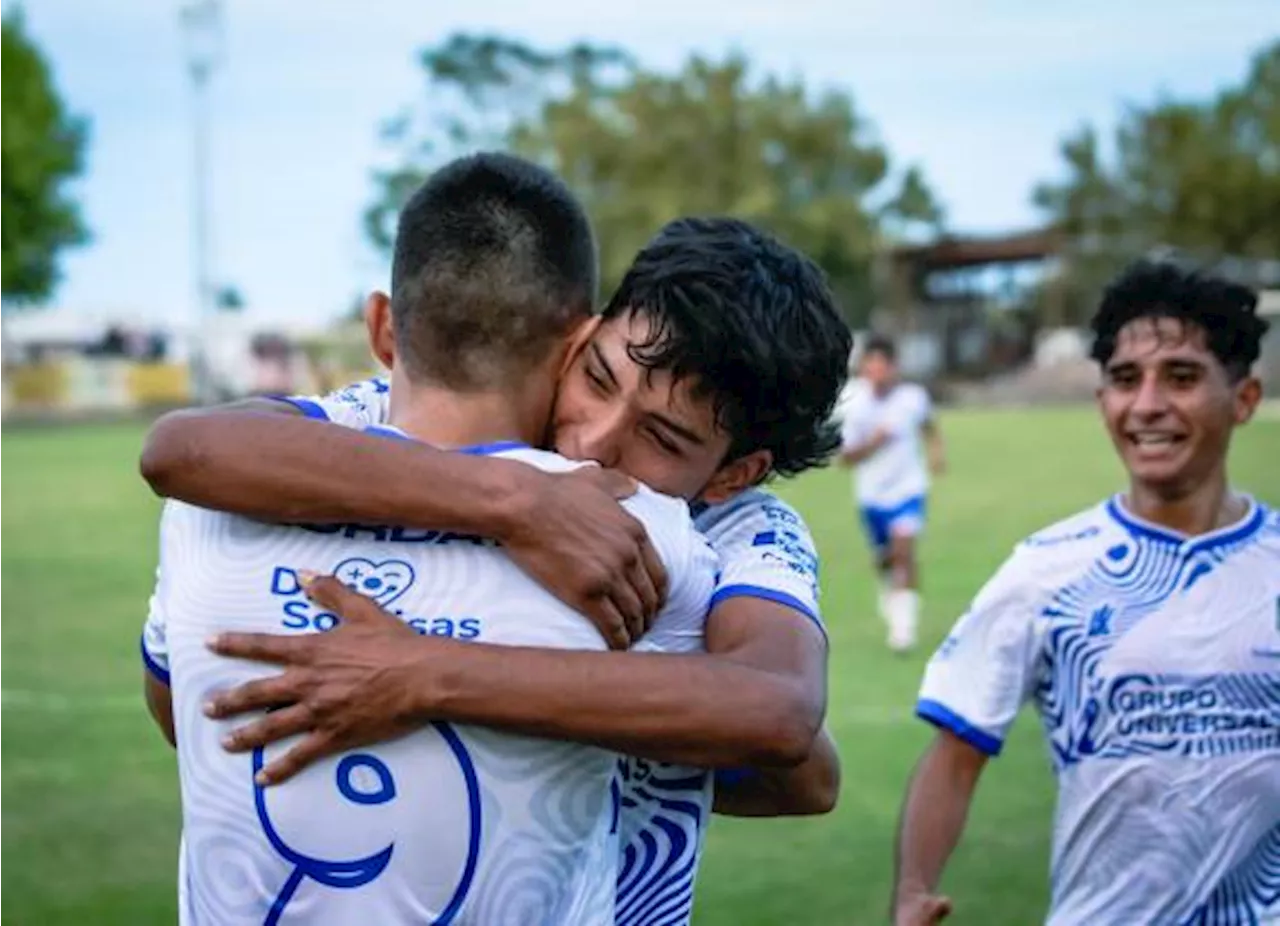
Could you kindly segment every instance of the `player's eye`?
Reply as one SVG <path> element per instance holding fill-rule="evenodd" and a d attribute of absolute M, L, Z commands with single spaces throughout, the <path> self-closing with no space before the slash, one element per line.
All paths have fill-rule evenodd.
<path fill-rule="evenodd" d="M 654 443 L 664 452 L 670 455 L 677 456 L 681 454 L 680 447 L 663 434 L 657 429 L 650 428 L 648 431 Z"/>
<path fill-rule="evenodd" d="M 1112 370 L 1108 374 L 1108 381 L 1113 387 L 1121 389 L 1128 389 L 1133 388 L 1139 383 L 1140 378 L 1136 371 L 1125 369 Z"/>
<path fill-rule="evenodd" d="M 1193 367 L 1175 367 L 1169 371 L 1168 376 L 1169 381 L 1174 385 L 1181 388 L 1186 388 L 1194 385 L 1200 380 L 1200 375 L 1199 370 Z"/>
<path fill-rule="evenodd" d="M 586 376 L 594 388 L 599 392 L 604 393 L 608 391 L 609 385 L 605 378 L 589 366 L 585 366 L 585 372 Z"/>

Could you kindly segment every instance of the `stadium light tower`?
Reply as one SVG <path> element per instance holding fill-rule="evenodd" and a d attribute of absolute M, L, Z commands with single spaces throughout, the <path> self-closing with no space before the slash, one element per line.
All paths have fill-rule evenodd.
<path fill-rule="evenodd" d="M 192 90 L 193 120 L 193 238 L 195 289 L 197 313 L 191 361 L 195 398 L 202 403 L 212 401 L 214 385 L 208 361 L 207 346 L 209 317 L 214 309 L 215 289 L 212 266 L 212 237 L 209 196 L 209 80 L 222 61 L 223 43 L 220 0 L 186 0 L 180 8 L 179 19 L 183 35 L 185 56 Z"/>

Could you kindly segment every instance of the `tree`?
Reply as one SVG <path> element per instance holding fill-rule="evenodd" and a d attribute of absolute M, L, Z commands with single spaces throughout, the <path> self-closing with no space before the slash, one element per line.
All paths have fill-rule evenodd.
<path fill-rule="evenodd" d="M 86 132 L 84 121 L 67 113 L 52 83 L 49 66 L 26 34 L 20 11 L 5 14 L 2 27 L 2 105 L 0 109 L 0 167 L 2 243 L 2 290 L 6 304 L 19 304 L 44 299 L 51 294 L 59 278 L 57 257 L 64 248 L 84 243 L 88 238 L 77 204 L 66 194 L 65 183 L 81 172 Z"/>
<path fill-rule="evenodd" d="M 606 290 L 615 286 L 633 256 L 666 220 L 689 214 L 731 214 L 762 225 L 822 264 L 852 317 L 861 321 L 872 306 L 871 262 L 884 237 L 914 222 L 937 224 L 942 215 L 918 170 L 908 170 L 895 187 L 887 153 L 845 92 L 810 93 L 801 80 L 754 79 L 747 59 L 733 55 L 719 62 L 693 55 L 675 75 L 643 69 L 622 50 L 581 45 L 550 53 L 503 40 L 459 36 L 422 55 L 436 104 L 445 103 L 434 135 L 421 116 L 398 119 L 393 137 L 402 146 L 400 166 L 382 175 L 380 195 L 368 215 L 372 239 L 383 247 L 389 239 L 387 220 L 428 169 L 446 153 L 435 140 L 444 138 L 447 151 L 483 146 L 508 148 L 556 170 L 585 202 L 601 242 L 602 277 Z"/>
<path fill-rule="evenodd" d="M 1204 102 L 1165 100 L 1147 108 L 1131 107 L 1117 127 L 1112 148 L 1106 151 L 1095 128 L 1087 125 L 1063 141 L 1061 152 L 1067 169 L 1064 181 L 1039 185 L 1033 199 L 1069 235 L 1075 288 L 1089 294 L 1124 261 L 1152 247 L 1163 244 L 1201 255 L 1266 259 L 1280 255 L 1280 44 L 1279 40 L 1257 54 L 1244 83 Z"/>

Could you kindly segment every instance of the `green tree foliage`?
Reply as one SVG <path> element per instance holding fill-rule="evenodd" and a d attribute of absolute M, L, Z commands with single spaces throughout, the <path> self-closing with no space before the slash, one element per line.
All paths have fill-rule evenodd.
<path fill-rule="evenodd" d="M 396 209 L 429 169 L 457 152 L 482 147 L 503 147 L 539 161 L 562 175 L 588 207 L 601 241 L 603 281 L 607 291 L 617 283 L 632 257 L 665 221 L 687 214 L 731 214 L 760 224 L 810 255 L 825 268 L 851 316 L 860 320 L 871 307 L 871 260 L 887 234 L 907 234 L 912 226 L 937 227 L 942 214 L 919 171 L 911 168 L 895 179 L 888 154 L 848 94 L 836 90 L 814 95 L 799 79 L 754 78 L 747 59 L 734 55 L 718 62 L 694 55 L 673 75 L 641 68 L 623 50 L 582 45 L 548 53 L 502 39 L 460 35 L 422 54 L 428 78 L 428 100 L 391 123 L 387 138 L 399 148 L 395 167 L 378 175 L 379 193 L 365 220 L 372 241 L 383 248 L 389 244 Z"/>
<path fill-rule="evenodd" d="M 0 124 L 0 163 L 3 297 L 7 306 L 41 300 L 50 296 L 59 278 L 57 259 L 62 249 L 85 242 L 88 236 L 77 205 L 65 192 L 65 184 L 82 170 L 85 136 L 85 122 L 68 114 L 52 83 L 49 67 L 26 33 L 20 12 L 10 12 L 3 18 Z"/>
<path fill-rule="evenodd" d="M 1200 255 L 1269 259 L 1280 257 L 1280 44 L 1278 40 L 1257 54 L 1244 82 L 1202 102 L 1166 100 L 1146 108 L 1130 108 L 1116 129 L 1112 145 L 1106 149 L 1096 129 L 1087 125 L 1065 140 L 1060 148 L 1066 169 L 1063 181 L 1039 185 L 1033 200 L 1069 235 L 1074 289 L 1090 293 L 1124 261 L 1154 246 L 1169 246 Z"/>

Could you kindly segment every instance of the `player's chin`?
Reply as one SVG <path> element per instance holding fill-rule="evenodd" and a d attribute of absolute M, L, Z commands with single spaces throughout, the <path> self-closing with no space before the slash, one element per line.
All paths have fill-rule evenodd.
<path fill-rule="evenodd" d="M 1132 479 L 1153 487 L 1182 485 L 1186 482 L 1192 457 L 1187 448 L 1179 448 L 1174 451 L 1156 455 L 1137 449 L 1125 453 L 1125 465 Z"/>

